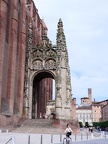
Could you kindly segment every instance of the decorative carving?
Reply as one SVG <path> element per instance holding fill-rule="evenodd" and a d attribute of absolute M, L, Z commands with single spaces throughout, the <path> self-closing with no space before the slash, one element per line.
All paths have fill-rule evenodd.
<path fill-rule="evenodd" d="M 63 51 L 66 51 L 66 42 L 63 28 L 63 24 L 61 19 L 59 19 L 58 25 L 57 38 L 56 37 L 57 41 L 57 47 Z"/>
<path fill-rule="evenodd" d="M 43 52 L 38 49 L 39 50 L 34 51 L 33 54 L 33 58 L 34 58 L 37 57 L 35 58 L 41 57 L 42 59 L 43 56 Z"/>
<path fill-rule="evenodd" d="M 45 29 L 42 36 L 42 42 L 37 45 L 33 47 L 32 45 L 33 41 L 33 33 L 31 24 L 29 27 L 28 34 L 28 49 L 27 56 L 26 69 L 25 82 L 26 80 L 25 87 L 29 88 L 26 91 L 25 89 L 26 96 L 25 98 L 29 100 L 28 98 L 30 93 L 31 93 L 30 84 L 31 79 L 34 74 L 35 76 L 35 72 L 40 73 L 38 72 L 53 73 L 54 75 L 55 76 L 51 76 L 55 78 L 56 90 L 55 97 L 56 95 L 55 107 L 56 105 L 57 118 L 64 118 L 64 116 L 66 113 L 66 118 L 69 119 L 69 113 L 71 109 L 69 106 L 72 104 L 70 104 L 71 100 L 71 86 L 70 73 L 68 57 L 68 52 L 67 50 L 65 37 L 63 29 L 63 24 L 61 20 L 60 18 L 58 25 L 57 36 L 57 43 L 56 45 L 52 45 L 50 42 L 50 41 L 47 36 L 47 32 Z M 66 105 L 67 105 L 68 109 L 69 110 L 65 109 L 65 113 L 62 113 L 61 112 L 65 105 Z M 34 114 L 34 111 L 33 107 L 35 108 L 35 103 L 31 103 L 30 101 L 30 105 L 34 104 L 33 105 L 32 109 Z M 26 99 L 25 107 L 26 106 L 28 106 L 28 103 Z M 45 74 L 45 77 L 47 77 L 47 74 Z M 44 79 L 44 74 L 42 76 Z"/>
<path fill-rule="evenodd" d="M 33 61 L 33 68 L 35 69 L 39 69 L 43 68 L 43 64 L 41 60 L 37 60 Z"/>
<path fill-rule="evenodd" d="M 28 41 L 27 46 L 28 44 L 28 50 L 30 50 L 32 46 L 33 42 L 33 29 L 32 31 L 33 27 L 32 29 L 32 24 L 30 24 L 28 30 Z"/>
<path fill-rule="evenodd" d="M 29 88 L 28 90 L 29 80 L 29 75 L 28 77 L 29 73 L 28 75 L 29 67 L 29 62 L 31 57 L 31 53 L 33 41 L 33 31 L 32 24 L 29 24 L 28 33 L 27 47 L 26 53 L 25 66 L 25 76 L 24 89 L 24 98 L 25 96 L 28 100 L 29 94 L 28 96 Z M 25 107 L 25 104 L 24 105 Z"/>
<path fill-rule="evenodd" d="M 59 70 L 61 62 L 61 57 L 62 56 L 58 55 L 56 57 L 56 65 Z"/>
<path fill-rule="evenodd" d="M 56 65 L 56 62 L 52 59 L 50 59 L 46 61 L 45 64 L 45 68 L 48 69 L 55 69 Z"/>
<path fill-rule="evenodd" d="M 46 51 L 46 55 L 49 57 L 51 57 L 55 58 L 57 54 L 56 53 L 53 49 L 49 49 L 51 50 Z"/>
<path fill-rule="evenodd" d="M 66 104 L 67 106 L 70 101 L 70 98 L 69 96 L 66 100 Z"/>
<path fill-rule="evenodd" d="M 62 87 L 57 86 L 56 89 L 57 93 L 56 97 L 62 98 L 61 97 L 60 92 L 61 88 Z"/>
<path fill-rule="evenodd" d="M 56 82 L 57 84 L 61 84 L 62 80 L 61 75 L 61 71 L 59 70 L 57 70 L 56 74 L 57 78 L 56 76 Z"/>

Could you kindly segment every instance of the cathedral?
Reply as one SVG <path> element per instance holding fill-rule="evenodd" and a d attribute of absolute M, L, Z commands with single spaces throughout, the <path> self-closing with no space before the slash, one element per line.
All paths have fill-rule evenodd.
<path fill-rule="evenodd" d="M 44 20 L 41 19 L 35 4 L 34 4 L 33 0 L 0 0 L 0 127 L 13 125 L 12 126 L 17 125 L 21 121 L 26 118 L 31 119 L 39 119 L 45 114 L 55 113 L 57 119 L 72 119 L 72 112 L 71 103 L 72 97 L 71 84 L 70 71 L 68 59 L 68 53 L 66 45 L 66 41 L 64 32 L 63 27 L 63 23 L 61 19 L 59 19 L 57 29 L 56 42 L 53 46 L 47 35 L 48 28 L 45 24 Z M 55 81 L 55 100 L 52 99 L 53 91 L 53 81 Z"/>

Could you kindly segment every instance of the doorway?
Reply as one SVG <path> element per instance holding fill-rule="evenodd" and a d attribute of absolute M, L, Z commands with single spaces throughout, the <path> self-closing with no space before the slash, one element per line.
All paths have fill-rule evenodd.
<path fill-rule="evenodd" d="M 33 83 L 33 88 L 32 103 L 32 119 L 34 119 L 45 118 L 46 110 L 46 105 L 48 100 L 53 100 L 54 98 L 54 86 L 55 88 L 54 84 L 55 86 L 54 78 L 52 74 L 48 72 L 40 72 L 42 73 L 38 73 L 34 78 Z"/>

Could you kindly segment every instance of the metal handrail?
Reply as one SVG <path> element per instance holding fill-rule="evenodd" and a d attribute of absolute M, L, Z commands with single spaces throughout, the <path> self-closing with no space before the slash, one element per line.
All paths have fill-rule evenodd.
<path fill-rule="evenodd" d="M 8 144 L 12 139 L 11 137 L 5 144 Z"/>

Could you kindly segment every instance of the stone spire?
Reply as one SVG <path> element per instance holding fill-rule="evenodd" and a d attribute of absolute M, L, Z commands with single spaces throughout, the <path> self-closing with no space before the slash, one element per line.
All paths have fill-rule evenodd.
<path fill-rule="evenodd" d="M 66 41 L 63 28 L 63 23 L 60 17 L 58 24 L 57 34 L 56 38 L 57 48 L 59 48 L 63 50 L 64 52 L 66 49 Z"/>

